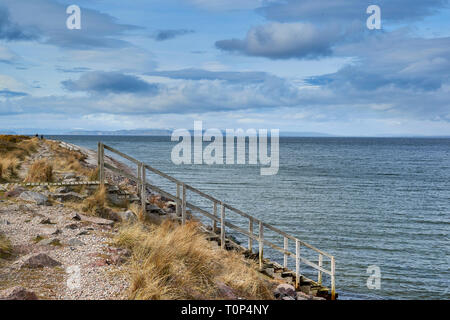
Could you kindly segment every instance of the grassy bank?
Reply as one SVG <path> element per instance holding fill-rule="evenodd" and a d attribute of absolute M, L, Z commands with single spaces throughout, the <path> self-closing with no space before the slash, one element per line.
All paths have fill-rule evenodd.
<path fill-rule="evenodd" d="M 130 299 L 229 299 L 231 295 L 247 299 L 272 299 L 273 283 L 264 278 L 257 270 L 257 265 L 252 261 L 247 260 L 234 251 L 227 251 L 214 248 L 211 244 L 199 230 L 197 223 L 191 222 L 183 226 L 171 221 L 166 221 L 159 226 L 138 224 L 124 226 L 116 239 L 116 244 L 131 250 L 132 256 L 128 265 L 132 280 L 129 296 Z M 228 293 L 224 291 L 224 287 L 231 289 Z"/>

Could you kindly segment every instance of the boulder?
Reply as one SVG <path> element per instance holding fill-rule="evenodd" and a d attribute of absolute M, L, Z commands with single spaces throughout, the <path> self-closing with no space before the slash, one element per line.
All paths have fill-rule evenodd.
<path fill-rule="evenodd" d="M 67 192 L 69 193 L 64 193 L 54 194 L 53 196 L 57 201 L 62 202 L 76 202 L 81 201 L 85 198 L 83 196 L 78 193 L 74 192 Z"/>
<path fill-rule="evenodd" d="M 7 197 L 14 198 L 20 196 L 21 194 L 22 193 L 26 191 L 26 189 L 20 186 L 18 187 L 16 187 L 9 191 L 5 193 L 5 197 Z"/>
<path fill-rule="evenodd" d="M 59 266 L 62 264 L 61 263 L 48 256 L 47 254 L 43 253 L 39 253 L 37 254 L 33 254 L 25 256 L 20 264 L 21 269 L 22 268 L 34 268 L 53 267 Z"/>
<path fill-rule="evenodd" d="M 48 191 L 48 186 L 44 186 L 46 185 L 42 186 L 39 186 L 35 187 L 32 189 L 33 191 L 43 193 Z"/>
<path fill-rule="evenodd" d="M 75 173 L 70 172 L 68 173 L 67 173 L 62 176 L 63 180 L 76 179 L 77 177 Z"/>
<path fill-rule="evenodd" d="M 130 210 L 129 210 L 125 212 L 120 212 L 116 213 L 116 214 L 120 221 L 125 222 L 133 222 L 137 221 L 137 218 L 135 214 Z"/>
<path fill-rule="evenodd" d="M 79 225 L 75 223 L 73 223 L 65 225 L 66 226 L 63 228 L 68 229 L 74 230 L 79 228 Z"/>
<path fill-rule="evenodd" d="M 50 203 L 48 197 L 40 193 L 35 192 L 31 191 L 24 191 L 19 195 L 19 199 L 26 201 L 32 202 L 37 204 L 38 205 L 50 205 Z"/>
<path fill-rule="evenodd" d="M 292 298 L 289 300 L 296 300 L 297 298 L 297 293 L 295 289 L 292 285 L 286 284 L 281 284 L 277 286 L 274 291 L 274 297 L 279 300 L 287 300 L 283 298 Z"/>
<path fill-rule="evenodd" d="M 40 222 L 40 224 L 53 224 L 49 218 L 43 218 Z"/>
<path fill-rule="evenodd" d="M 20 286 L 17 286 L 10 288 L 0 291 L 0 300 L 38 300 L 38 298 L 34 292 Z"/>
<path fill-rule="evenodd" d="M 76 213 L 72 213 L 70 216 L 71 220 L 80 221 L 81 219 L 80 215 L 79 214 L 75 212 Z"/>
<path fill-rule="evenodd" d="M 239 299 L 237 295 L 234 293 L 233 289 L 222 282 L 217 282 L 216 285 L 219 294 L 221 298 L 223 298 L 227 300 L 235 300 Z"/>
<path fill-rule="evenodd" d="M 93 217 L 82 215 L 80 215 L 80 216 L 83 222 L 84 221 L 99 225 L 111 226 L 114 225 L 114 221 L 97 217 Z"/>
<path fill-rule="evenodd" d="M 126 205 L 128 203 L 128 199 L 127 198 L 116 193 L 107 193 L 107 201 L 112 204 L 116 206 L 122 207 Z"/>
<path fill-rule="evenodd" d="M 68 186 L 62 186 L 64 187 L 60 187 L 55 190 L 55 193 L 58 194 L 62 194 L 71 192 L 73 190 Z"/>

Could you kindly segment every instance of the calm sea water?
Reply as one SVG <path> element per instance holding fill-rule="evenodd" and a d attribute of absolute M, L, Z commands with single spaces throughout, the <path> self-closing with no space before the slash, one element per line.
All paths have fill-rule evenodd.
<path fill-rule="evenodd" d="M 450 299 L 449 244 L 450 218 L 450 139 L 356 138 L 280 138 L 280 172 L 274 176 L 260 176 L 259 166 L 241 165 L 220 166 L 194 165 L 175 166 L 171 161 L 170 154 L 174 144 L 166 137 L 90 136 L 55 136 L 55 138 L 93 149 L 101 141 L 151 165 L 283 230 L 331 254 L 336 257 L 337 287 L 341 299 Z M 367 284 L 369 266 L 379 266 L 381 273 L 381 289 L 369 290 Z M 174 186 L 153 176 L 147 178 L 174 194 Z M 200 203 L 202 207 L 211 210 L 211 204 L 199 201 L 194 195 L 188 195 L 193 202 Z M 302 254 L 313 261 L 317 261 L 317 256 L 302 247 Z M 281 262 L 283 257 L 271 250 L 265 250 L 266 254 Z M 247 221 L 230 216 L 233 222 L 247 228 Z M 282 246 L 283 240 L 269 233 L 266 237 Z M 318 276 L 302 264 L 302 271 L 314 279 Z M 292 242 L 289 249 L 296 252 Z M 294 263 L 290 260 L 290 266 L 294 269 Z"/>

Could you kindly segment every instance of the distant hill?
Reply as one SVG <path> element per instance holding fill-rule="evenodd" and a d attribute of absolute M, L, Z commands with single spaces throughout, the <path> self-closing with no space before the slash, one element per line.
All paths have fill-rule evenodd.
<path fill-rule="evenodd" d="M 98 135 L 121 136 L 169 136 L 172 134 L 172 130 L 164 129 L 140 129 L 136 130 L 128 130 L 106 131 L 92 131 L 84 130 L 72 131 L 65 134 L 72 135 Z"/>
<path fill-rule="evenodd" d="M 106 131 L 96 131 L 82 130 L 72 131 L 65 134 L 72 135 L 98 135 L 121 136 L 171 136 L 173 131 L 174 130 L 168 129 L 138 129 L 134 130 L 128 130 Z M 283 137 L 332 137 L 333 135 L 323 133 L 311 132 L 286 132 L 280 131 L 280 136 Z M 193 129 L 188 131 L 193 135 Z M 222 130 L 224 137 L 226 131 Z"/>

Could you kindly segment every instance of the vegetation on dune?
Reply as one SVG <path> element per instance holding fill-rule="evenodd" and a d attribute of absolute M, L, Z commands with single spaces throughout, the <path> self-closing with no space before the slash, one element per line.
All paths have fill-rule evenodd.
<path fill-rule="evenodd" d="M 107 191 L 105 186 L 99 186 L 99 187 L 95 193 L 91 196 L 85 199 L 81 204 L 81 210 L 84 212 L 92 215 L 103 216 L 107 203 L 106 195 Z"/>
<path fill-rule="evenodd" d="M 52 182 L 53 180 L 53 168 L 52 164 L 45 160 L 36 160 L 31 166 L 28 171 L 28 174 L 25 180 L 25 182 Z"/>
<path fill-rule="evenodd" d="M 89 168 L 82 163 L 86 160 L 86 155 L 78 151 L 74 150 L 69 150 L 60 146 L 58 142 L 50 141 L 46 141 L 55 156 L 52 162 L 55 170 L 64 171 L 74 172 L 80 175 L 87 177 L 89 181 L 94 181 L 98 179 L 98 170 Z"/>
<path fill-rule="evenodd" d="M 191 222 L 181 227 L 177 222 L 166 221 L 160 225 L 146 226 L 142 224 L 137 224 L 125 226 L 116 238 L 116 244 L 132 250 L 132 256 L 128 265 L 132 277 L 132 281 L 129 294 L 129 299 L 164 299 L 220 299 L 227 298 L 219 288 L 219 284 L 224 284 L 233 290 L 234 294 L 240 297 L 250 299 L 272 299 L 271 283 L 258 272 L 255 262 L 246 260 L 236 252 L 214 249 L 211 244 L 200 231 L 197 223 Z"/>
<path fill-rule="evenodd" d="M 28 156 L 37 151 L 38 143 L 38 139 L 34 138 L 32 139 L 28 137 L 24 136 L 0 135 L 0 182 L 8 182 L 14 180 L 18 178 L 18 172 L 21 166 L 22 161 Z"/>

